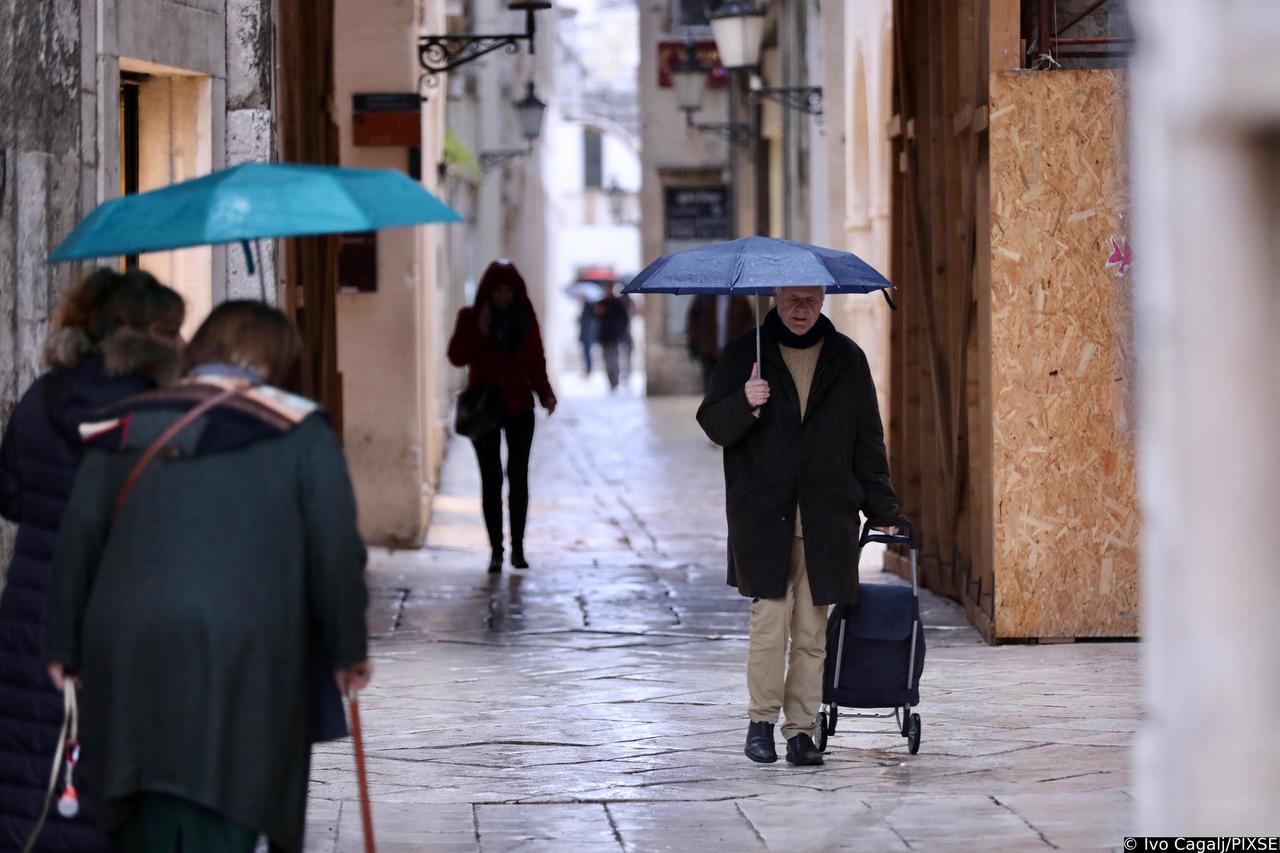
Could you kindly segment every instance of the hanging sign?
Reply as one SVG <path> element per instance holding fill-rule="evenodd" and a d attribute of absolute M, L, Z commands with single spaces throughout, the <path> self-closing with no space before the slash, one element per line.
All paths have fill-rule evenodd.
<path fill-rule="evenodd" d="M 686 45 L 684 41 L 665 41 L 658 43 L 658 84 L 660 88 L 671 88 L 674 84 L 672 72 L 685 59 Z M 708 71 L 710 87 L 721 87 L 726 85 L 728 81 L 727 71 L 722 67 L 714 39 L 695 42 L 695 55 L 701 67 Z"/>
<path fill-rule="evenodd" d="M 353 144 L 357 146 L 380 146 L 417 147 L 421 145 L 421 135 L 420 96 L 416 93 L 360 93 L 353 95 Z"/>
<path fill-rule="evenodd" d="M 728 189 L 723 186 L 707 187 L 665 187 L 664 205 L 665 213 L 665 236 L 668 241 L 711 241 L 732 239 Z"/>

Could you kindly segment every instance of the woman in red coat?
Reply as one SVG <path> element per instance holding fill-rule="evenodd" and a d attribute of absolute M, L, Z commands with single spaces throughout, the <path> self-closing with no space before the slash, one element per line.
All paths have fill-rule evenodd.
<path fill-rule="evenodd" d="M 534 393 L 550 415 L 556 409 L 556 399 L 547 377 L 545 356 L 538 323 L 524 280 L 511 261 L 499 260 L 489 264 L 479 283 L 474 306 L 460 310 L 448 349 L 449 360 L 458 367 L 469 367 L 468 388 L 483 384 L 500 387 L 504 410 L 499 428 L 472 439 L 480 466 L 483 512 L 491 548 L 490 573 L 501 572 L 503 563 L 502 468 L 500 451 L 501 433 L 505 432 L 507 441 L 512 567 L 528 569 L 523 542 L 528 506 L 528 464 L 534 429 Z"/>

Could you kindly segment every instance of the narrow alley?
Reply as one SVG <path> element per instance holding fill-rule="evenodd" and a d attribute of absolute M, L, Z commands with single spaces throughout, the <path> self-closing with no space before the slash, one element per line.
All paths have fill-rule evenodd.
<path fill-rule="evenodd" d="M 534 568 L 489 576 L 474 454 L 462 439 L 450 446 L 425 550 L 374 552 L 371 562 L 374 681 L 362 704 L 374 812 L 381 851 L 848 850 L 975 849 L 1009 850 L 1119 848 L 1131 820 L 1130 746 L 1140 716 L 1137 644 L 985 645 L 954 603 L 923 592 L 928 656 L 922 684 L 923 746 L 911 757 L 890 720 L 842 721 L 820 768 L 753 764 L 742 755 L 746 699 L 744 678 L 748 601 L 724 584 L 724 514 L 720 456 L 694 422 L 694 397 L 567 399 L 552 418 L 540 420 L 533 453 L 529 554 Z M 308 853 L 362 850 L 360 817 L 348 740 L 317 749 L 308 814 Z M 863 556 L 863 581 L 900 582 L 878 570 L 878 554 Z"/>

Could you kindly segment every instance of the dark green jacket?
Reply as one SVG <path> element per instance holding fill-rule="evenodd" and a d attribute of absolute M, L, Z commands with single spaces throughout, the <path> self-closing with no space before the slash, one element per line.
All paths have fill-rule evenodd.
<path fill-rule="evenodd" d="M 860 511 L 876 524 L 896 524 L 900 514 L 890 479 L 876 392 L 865 354 L 852 340 L 836 331 L 825 317 L 818 318 L 826 332 L 802 421 L 797 391 L 768 320 L 762 325 L 762 376 L 770 385 L 771 397 L 756 417 L 746 399 L 744 387 L 756 358 L 754 330 L 729 342 L 715 369 L 697 418 L 707 436 L 724 448 L 729 559 L 728 582 L 748 597 L 782 598 L 786 595 L 797 504 L 803 520 L 805 559 L 814 604 L 849 604 L 857 601 Z"/>
<path fill-rule="evenodd" d="M 70 499 L 56 554 L 54 588 L 50 600 L 48 658 L 65 663 L 81 675 L 81 736 L 83 768 L 102 802 L 98 821 L 109 831 L 128 814 L 128 798 L 142 791 L 162 792 L 194 801 L 265 834 L 286 850 L 302 850 L 315 690 L 314 662 L 321 653 L 338 669 L 366 659 L 366 551 L 357 531 L 354 496 L 342 450 L 326 418 L 317 412 L 267 438 L 233 417 L 203 418 L 172 443 L 180 455 L 153 461 L 113 522 L 112 503 L 141 450 L 179 416 L 177 410 L 141 406 L 127 416 L 116 451 L 88 451 Z M 210 438 L 232 449 L 209 453 Z"/>

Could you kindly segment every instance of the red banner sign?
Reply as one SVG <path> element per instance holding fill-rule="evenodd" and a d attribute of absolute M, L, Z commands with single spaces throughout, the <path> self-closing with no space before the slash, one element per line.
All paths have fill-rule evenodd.
<path fill-rule="evenodd" d="M 658 84 L 660 88 L 671 88 L 673 84 L 672 71 L 685 59 L 685 41 L 665 41 L 658 44 Z M 696 57 L 701 67 L 707 70 L 709 77 L 709 84 L 713 87 L 725 86 L 727 82 L 727 73 L 721 64 L 714 40 L 695 42 Z"/>

